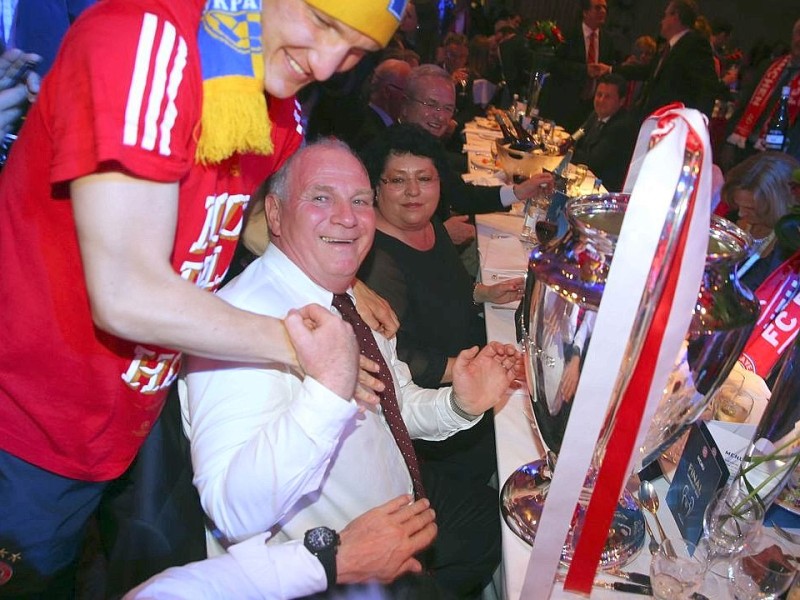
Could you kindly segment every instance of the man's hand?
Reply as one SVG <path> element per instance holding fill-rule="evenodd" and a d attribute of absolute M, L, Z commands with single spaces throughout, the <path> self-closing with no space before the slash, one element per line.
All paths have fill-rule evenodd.
<path fill-rule="evenodd" d="M 28 101 L 33 102 L 38 94 L 40 80 L 38 75 L 33 72 L 29 72 L 20 77 L 20 70 L 28 63 L 37 63 L 42 59 L 38 55 L 25 53 L 17 49 L 8 49 L 0 57 L 0 135 L 8 133 L 19 119 L 23 116 Z"/>
<path fill-rule="evenodd" d="M 518 350 L 512 345 L 504 345 L 497 342 L 491 342 L 479 352 L 477 346 L 460 352 L 453 368 L 453 386 L 460 407 L 466 412 L 472 415 L 479 415 L 495 405 L 509 387 L 520 374 L 521 356 Z"/>
<path fill-rule="evenodd" d="M 539 173 L 514 186 L 514 195 L 520 200 L 525 200 L 535 196 L 541 184 L 546 184 L 548 194 L 552 192 L 554 184 L 554 179 L 552 173 Z"/>
<path fill-rule="evenodd" d="M 611 72 L 611 66 L 603 63 L 591 63 L 587 65 L 587 73 L 590 78 L 597 78 L 610 72 Z"/>
<path fill-rule="evenodd" d="M 294 346 L 300 366 L 308 374 L 337 395 L 349 401 L 354 395 L 359 369 L 359 347 L 351 326 L 340 318 L 318 304 L 311 304 L 298 309 L 291 309 L 284 320 L 286 329 Z"/>
<path fill-rule="evenodd" d="M 444 222 L 444 226 L 449 236 L 455 245 L 459 246 L 465 243 L 472 241 L 476 236 L 476 230 L 474 226 L 468 222 L 468 215 L 462 215 L 460 216 L 453 216 L 449 218 Z"/>
<path fill-rule="evenodd" d="M 380 333 L 385 337 L 390 339 L 394 337 L 399 327 L 399 319 L 389 303 L 357 278 L 353 286 L 353 292 L 356 298 L 356 307 L 359 314 L 366 324 L 372 329 Z"/>
<path fill-rule="evenodd" d="M 493 285 L 478 284 L 475 289 L 474 296 L 474 300 L 479 303 L 488 302 L 496 304 L 502 304 L 520 300 L 524 292 L 525 284 L 525 279 L 522 277 L 510 279 Z"/>
<path fill-rule="evenodd" d="M 410 496 L 401 496 L 363 514 L 350 523 L 340 534 L 341 543 L 337 553 L 337 583 L 343 584 L 373 581 L 388 583 L 408 572 L 419 573 L 422 569 L 421 564 L 413 556 L 431 544 L 436 535 L 435 514 L 426 498 L 412 503 Z"/>

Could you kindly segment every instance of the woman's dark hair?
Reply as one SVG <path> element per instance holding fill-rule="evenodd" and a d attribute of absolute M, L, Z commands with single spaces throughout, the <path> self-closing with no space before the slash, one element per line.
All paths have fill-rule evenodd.
<path fill-rule="evenodd" d="M 440 177 L 448 169 L 444 152 L 440 142 L 432 135 L 416 125 L 410 124 L 397 124 L 388 128 L 385 132 L 378 136 L 360 152 L 360 156 L 366 167 L 372 187 L 377 188 L 382 173 L 390 156 L 396 156 L 408 154 L 431 159 Z"/>

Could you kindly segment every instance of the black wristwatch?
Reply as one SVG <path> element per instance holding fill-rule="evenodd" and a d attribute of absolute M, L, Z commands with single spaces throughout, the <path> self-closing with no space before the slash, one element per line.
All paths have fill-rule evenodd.
<path fill-rule="evenodd" d="M 335 585 L 337 576 L 336 563 L 336 555 L 338 547 L 340 543 L 340 538 L 336 531 L 327 527 L 321 526 L 306 531 L 304 538 L 304 545 L 308 551 L 315 555 L 322 565 L 326 574 L 328 585 L 328 589 Z"/>

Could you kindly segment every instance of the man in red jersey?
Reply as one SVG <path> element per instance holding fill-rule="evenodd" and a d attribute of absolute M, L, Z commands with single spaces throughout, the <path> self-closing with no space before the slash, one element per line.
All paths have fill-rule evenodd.
<path fill-rule="evenodd" d="M 242 211 L 250 195 L 242 182 L 241 155 L 258 153 L 266 170 L 275 170 L 302 142 L 294 93 L 304 85 L 353 66 L 363 54 L 387 43 L 399 21 L 405 1 L 369 0 L 351 3 L 317 0 L 222 1 L 108 0 L 88 9 L 72 27 L 28 117 L 0 180 L 0 259 L 5 267 L 0 283 L 0 493 L 0 595 L 42 592 L 49 598 L 71 594 L 71 569 L 82 540 L 84 527 L 107 484 L 127 468 L 158 417 L 183 352 L 226 359 L 296 363 L 320 381 L 353 376 L 359 351 L 349 327 L 320 307 L 308 306 L 280 321 L 237 310 L 205 291 L 214 290 L 224 275 L 242 225 Z"/>

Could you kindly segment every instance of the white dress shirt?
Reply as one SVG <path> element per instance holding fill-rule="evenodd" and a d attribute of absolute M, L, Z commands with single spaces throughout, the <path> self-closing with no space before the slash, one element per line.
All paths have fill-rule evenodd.
<path fill-rule="evenodd" d="M 399 495 L 412 493 L 411 477 L 379 407 L 358 414 L 354 401 L 341 399 L 310 377 L 302 378 L 282 364 L 242 364 L 192 357 L 187 364 L 188 401 L 183 402 L 197 486 L 205 511 L 227 541 L 237 541 L 272 528 L 277 541 L 302 538 L 306 530 L 323 524 L 338 530 L 363 513 Z M 281 318 L 291 309 L 314 303 L 330 308 L 333 294 L 314 283 L 273 244 L 265 253 L 219 293 L 223 299 L 244 310 Z M 450 388 L 427 390 L 413 384 L 407 365 L 398 359 L 394 342 L 374 334 L 393 376 L 401 411 L 411 437 L 438 441 L 475 424 L 454 414 L 449 405 Z"/>
<path fill-rule="evenodd" d="M 123 600 L 244 600 L 257 599 L 280 600 L 301 597 L 323 591 L 327 588 L 327 580 L 320 561 L 306 550 L 301 541 L 264 545 L 268 534 L 261 534 L 229 548 L 228 553 L 184 566 L 171 568 L 151 578 L 126 594 Z"/>

